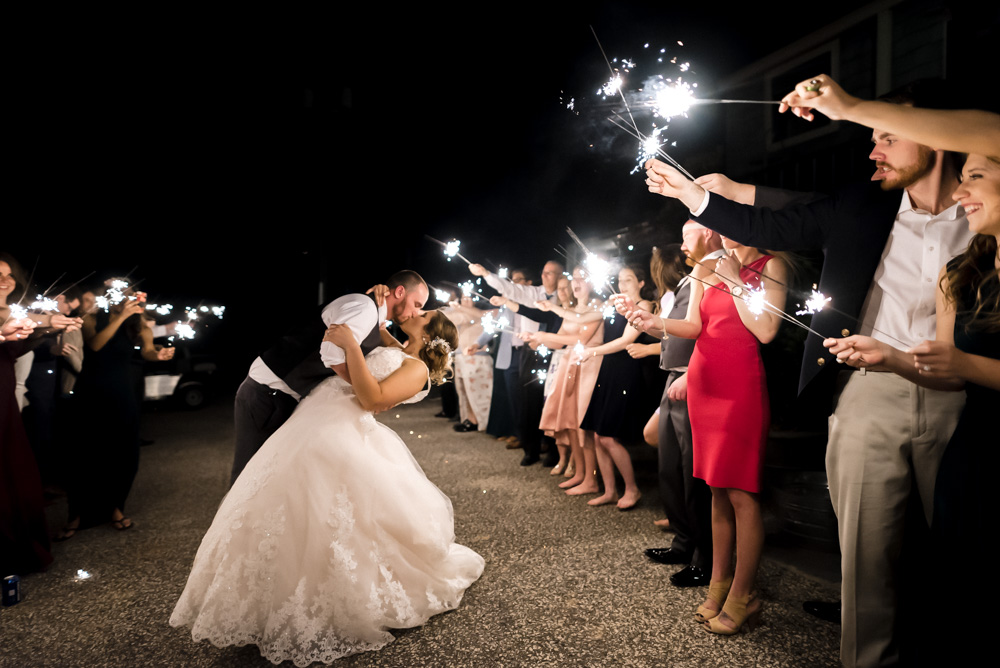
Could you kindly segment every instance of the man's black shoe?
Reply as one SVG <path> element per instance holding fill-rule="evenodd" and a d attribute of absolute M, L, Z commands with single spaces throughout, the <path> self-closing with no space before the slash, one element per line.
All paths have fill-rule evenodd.
<path fill-rule="evenodd" d="M 559 463 L 559 459 L 558 455 L 550 452 L 546 456 L 542 461 L 543 466 L 548 467 L 555 467 Z"/>
<path fill-rule="evenodd" d="M 520 463 L 521 466 L 531 466 L 541 460 L 537 455 L 525 455 L 522 459 Z"/>
<path fill-rule="evenodd" d="M 678 587 L 688 587 L 705 586 L 709 585 L 710 579 L 710 574 L 705 572 L 701 567 L 690 565 L 689 566 L 671 575 L 669 579 L 672 584 Z"/>
<path fill-rule="evenodd" d="M 671 548 L 650 548 L 645 550 L 645 555 L 652 560 L 662 564 L 675 565 L 684 564 L 688 564 L 691 559 L 690 555 Z"/>
<path fill-rule="evenodd" d="M 833 602 L 811 600 L 803 603 L 803 609 L 808 613 L 825 621 L 841 624 L 841 601 Z"/>
<path fill-rule="evenodd" d="M 463 432 L 478 431 L 478 425 L 474 424 L 467 420 L 466 420 L 458 424 L 454 425 L 453 429 L 457 432 Z"/>

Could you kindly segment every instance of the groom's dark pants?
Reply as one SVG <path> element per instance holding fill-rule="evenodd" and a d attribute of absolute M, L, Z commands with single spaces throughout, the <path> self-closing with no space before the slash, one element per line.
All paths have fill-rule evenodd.
<path fill-rule="evenodd" d="M 230 485 L 232 486 L 248 462 L 264 443 L 288 418 L 297 406 L 297 402 L 292 396 L 261 384 L 247 376 L 237 391 L 234 409 L 236 445 Z"/>

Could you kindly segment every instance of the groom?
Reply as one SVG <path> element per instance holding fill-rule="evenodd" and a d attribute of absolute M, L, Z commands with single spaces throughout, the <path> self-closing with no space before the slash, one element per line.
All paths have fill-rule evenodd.
<path fill-rule="evenodd" d="M 255 359 L 237 393 L 235 403 L 236 446 L 230 485 L 234 483 L 248 462 L 261 446 L 290 416 L 299 401 L 321 382 L 335 373 L 350 382 L 344 351 L 331 343 L 322 341 L 326 328 L 335 324 L 347 324 L 352 329 L 365 354 L 381 344 L 381 325 L 388 317 L 398 323 L 420 314 L 429 294 L 425 281 L 415 271 L 403 270 L 393 275 L 388 282 L 389 292 L 382 306 L 376 306 L 375 297 L 356 293 L 343 296 L 328 304 L 317 318 L 289 332 L 274 345 Z"/>

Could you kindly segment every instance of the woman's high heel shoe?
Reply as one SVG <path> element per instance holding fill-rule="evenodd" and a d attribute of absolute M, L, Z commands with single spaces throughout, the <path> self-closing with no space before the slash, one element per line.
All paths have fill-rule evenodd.
<path fill-rule="evenodd" d="M 711 610 L 704 603 L 698 607 L 694 616 L 696 621 L 700 623 L 704 623 L 720 614 L 722 607 L 728 596 L 732 584 L 733 578 L 730 577 L 724 580 L 718 581 L 714 580 L 710 581 L 706 604 L 710 600 L 716 603 L 719 609 Z"/>
<path fill-rule="evenodd" d="M 703 625 L 708 632 L 725 635 L 731 635 L 752 630 L 759 624 L 762 607 L 762 603 L 757 597 L 756 592 L 744 597 L 728 596 L 721 614 L 708 620 Z M 734 623 L 733 628 L 720 621 L 724 616 Z"/>
<path fill-rule="evenodd" d="M 568 464 L 564 462 L 561 462 L 551 469 L 550 475 L 556 476 L 562 474 L 567 468 Z"/>

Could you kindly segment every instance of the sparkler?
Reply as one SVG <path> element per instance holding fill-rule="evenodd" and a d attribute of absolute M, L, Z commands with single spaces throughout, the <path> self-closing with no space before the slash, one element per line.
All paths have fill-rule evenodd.
<path fill-rule="evenodd" d="M 175 325 L 174 336 L 184 339 L 192 340 L 195 336 L 195 330 L 190 324 L 184 323 L 179 323 Z"/>
<path fill-rule="evenodd" d="M 641 143 L 645 144 L 646 139 L 639 130 L 636 122 L 632 114 L 630 107 L 622 89 L 622 81 L 619 73 L 615 71 L 592 25 L 590 27 L 593 35 L 611 73 L 611 79 L 608 83 L 617 82 L 613 87 L 613 92 L 617 92 L 624 105 L 636 137 Z M 673 165 L 692 180 L 695 179 L 684 168 L 657 144 L 657 154 L 661 154 L 669 163 Z M 625 61 L 630 67 L 634 67 L 634 63 L 630 61 Z M 607 87 L 602 87 L 602 92 L 612 89 Z M 622 127 L 616 122 L 612 121 L 613 124 Z M 605 97 L 609 97 L 608 93 L 605 92 Z M 627 128 L 623 128 L 630 132 Z"/>
<path fill-rule="evenodd" d="M 44 295 L 39 294 L 34 302 L 28 307 L 30 310 L 43 311 L 58 311 L 58 304 L 56 300 L 44 297 Z"/>
<path fill-rule="evenodd" d="M 28 314 L 28 309 L 20 304 L 10 304 L 9 307 L 10 312 L 8 320 L 17 320 L 26 318 Z"/>
<path fill-rule="evenodd" d="M 577 360 L 576 365 L 579 366 L 583 360 L 583 356 L 585 352 L 585 347 L 579 340 L 573 347 L 573 353 Z"/>
<path fill-rule="evenodd" d="M 470 260 L 469 260 L 459 252 L 461 243 L 459 240 L 453 240 L 447 243 L 443 242 L 428 235 L 425 235 L 426 238 L 442 246 L 444 250 L 444 254 L 449 262 L 454 257 L 458 257 L 468 264 L 472 264 Z"/>
<path fill-rule="evenodd" d="M 514 334 L 514 330 L 510 326 L 510 321 L 504 316 L 495 319 L 491 313 L 487 313 L 481 318 L 480 323 L 485 333 L 494 336 L 499 332 L 506 332 Z"/>
<path fill-rule="evenodd" d="M 447 303 L 450 301 L 451 295 L 449 292 L 444 290 L 435 288 L 435 299 L 442 303 Z"/>
<path fill-rule="evenodd" d="M 806 301 L 804 310 L 796 311 L 796 315 L 814 314 L 822 311 L 827 304 L 831 301 L 831 298 L 825 296 L 823 293 L 816 290 L 816 286 L 814 283 L 813 289 L 809 297 Z"/>

